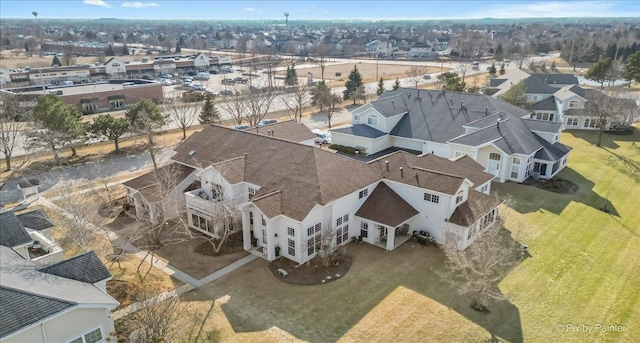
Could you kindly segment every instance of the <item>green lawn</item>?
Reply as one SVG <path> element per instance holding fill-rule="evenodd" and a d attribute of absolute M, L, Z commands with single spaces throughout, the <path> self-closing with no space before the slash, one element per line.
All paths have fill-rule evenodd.
<path fill-rule="evenodd" d="M 423 247 L 410 241 L 391 253 L 365 244 L 350 245 L 347 250 L 355 257 L 351 271 L 338 281 L 319 286 L 295 286 L 282 283 L 269 273 L 266 261 L 255 261 L 237 271 L 187 295 L 184 300 L 192 313 L 203 313 L 211 308 L 212 300 L 217 300 L 204 330 L 214 331 L 220 340 L 238 342 L 280 342 L 284 341 L 343 342 L 485 342 L 495 338 L 502 341 L 527 342 L 635 342 L 640 335 L 640 147 L 638 132 L 631 136 L 605 136 L 606 148 L 592 146 L 596 133 L 570 132 L 562 135 L 562 142 L 574 147 L 568 168 L 559 175 L 578 184 L 581 190 L 571 195 L 561 195 L 514 183 L 494 184 L 493 191 L 499 195 L 512 194 L 516 202 L 507 222 L 512 230 L 517 225 L 524 233 L 523 243 L 528 245 L 531 256 L 515 268 L 498 286 L 510 300 L 490 304 L 491 314 L 481 314 L 469 309 L 469 298 L 459 296 L 432 271 L 442 267 L 443 255 L 436 247 Z M 597 325 L 625 325 L 624 332 L 595 332 Z M 611 215 L 600 211 L 606 199 L 610 202 Z M 567 324 L 573 324 L 581 331 L 567 333 Z M 588 327 L 594 328 L 591 333 L 585 332 Z"/>
<path fill-rule="evenodd" d="M 511 184 L 494 185 L 493 190 L 498 195 L 512 194 L 518 203 L 514 206 L 517 213 L 508 225 L 522 225 L 532 258 L 527 259 L 499 285 L 502 290 L 520 311 L 524 341 L 558 341 L 589 342 L 612 341 L 628 342 L 635 341 L 640 337 L 640 135 L 637 130 L 633 136 L 619 136 L 605 135 L 603 149 L 591 144 L 596 141 L 597 132 L 564 132 L 560 141 L 573 147 L 568 166 L 558 175 L 580 185 L 580 192 L 570 195 L 558 195 L 527 186 Z M 625 325 L 624 332 L 595 332 L 597 324 L 614 325 Z M 567 324 L 579 324 L 580 332 L 567 331 Z M 610 214 L 600 211 L 608 198 Z M 594 327 L 592 333 L 586 332 L 582 325 Z"/>

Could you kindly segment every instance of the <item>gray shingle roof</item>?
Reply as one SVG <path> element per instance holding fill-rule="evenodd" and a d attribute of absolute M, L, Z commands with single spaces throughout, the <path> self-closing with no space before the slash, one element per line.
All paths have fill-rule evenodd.
<path fill-rule="evenodd" d="M 579 84 L 578 80 L 576 76 L 572 74 L 532 74 L 530 75 L 550 85 L 553 84 L 564 85 Z"/>
<path fill-rule="evenodd" d="M 407 113 L 409 110 L 408 103 L 405 98 L 406 91 L 403 93 L 400 88 L 399 90 L 391 92 L 386 91 L 376 100 L 369 103 L 373 108 L 385 117 L 389 117 L 401 114 Z"/>
<path fill-rule="evenodd" d="M 7 287 L 0 286 L 0 339 L 18 331 L 23 328 L 36 323 L 66 309 L 76 306 L 76 304 L 71 302 L 51 298 L 38 295 Z"/>
<path fill-rule="evenodd" d="M 555 97 L 551 96 L 533 104 L 532 107 L 533 110 L 551 110 L 556 111 L 557 107 L 555 101 Z"/>
<path fill-rule="evenodd" d="M 370 138 L 377 138 L 386 135 L 386 133 L 371 127 L 367 125 L 361 124 L 356 124 L 349 127 L 334 129 L 330 131 L 333 132 L 344 133 L 346 134 L 363 137 Z"/>
<path fill-rule="evenodd" d="M 112 276 L 93 250 L 88 252 L 84 253 L 48 266 L 44 268 L 40 269 L 41 272 L 87 283 L 95 283 L 109 278 Z"/>
<path fill-rule="evenodd" d="M 420 213 L 408 203 L 388 186 L 384 182 L 380 182 L 358 210 L 355 215 L 367 219 L 392 227 L 396 227 Z"/>
<path fill-rule="evenodd" d="M 0 287 L 15 289 L 26 293 L 67 303 L 83 305 L 85 307 L 112 310 L 117 306 L 118 302 L 96 286 L 90 283 L 82 282 L 55 275 L 44 273 L 37 269 L 42 266 L 35 262 L 27 260 L 10 248 L 0 246 Z M 30 303 L 22 303 L 7 308 L 11 311 L 21 311 L 23 306 L 30 307 Z M 11 319 L 0 314 L 0 323 L 6 319 Z M 0 304 L 4 304 L 4 298 L 0 300 Z M 14 296 L 14 300 L 19 298 Z"/>
<path fill-rule="evenodd" d="M 541 145 L 533 134 L 519 118 L 509 118 L 498 123 L 493 124 L 484 128 L 462 136 L 450 141 L 452 143 L 456 143 L 471 146 L 479 146 L 487 143 L 491 143 L 506 153 L 511 154 L 515 153 L 529 155 L 540 149 Z"/>
<path fill-rule="evenodd" d="M 537 135 L 536 136 L 543 148 L 539 150 L 534 156 L 534 158 L 542 160 L 551 161 L 555 162 L 560 160 L 560 159 L 568 154 L 572 149 L 572 148 L 563 144 L 559 142 L 552 144 Z"/>
<path fill-rule="evenodd" d="M 572 87 L 568 89 L 570 90 L 576 94 L 584 98 L 585 96 L 585 90 L 579 86 L 577 85 L 575 85 Z"/>
<path fill-rule="evenodd" d="M 17 217 L 23 225 L 25 227 L 34 230 L 39 231 L 47 229 L 56 226 L 50 222 L 49 217 L 43 209 L 38 209 L 33 211 L 32 211 L 18 215 Z"/>
<path fill-rule="evenodd" d="M 32 240 L 20 221 L 12 211 L 7 211 L 0 214 L 0 245 L 10 248 L 27 244 L 33 241 Z"/>
<path fill-rule="evenodd" d="M 550 86 L 541 79 L 537 78 L 532 75 L 524 80 L 525 84 L 525 93 L 544 94 L 553 94 L 559 89 Z"/>
<path fill-rule="evenodd" d="M 529 111 L 512 105 L 486 95 L 443 91 L 419 91 L 421 100 L 418 100 L 418 91 L 414 89 L 400 88 L 397 92 L 402 92 L 410 105 L 410 110 L 391 131 L 390 135 L 434 142 L 444 143 L 465 133 L 464 125 L 485 117 L 496 112 L 504 112 L 510 117 L 521 117 L 527 115 Z M 411 93 L 410 99 L 406 94 Z M 463 103 L 466 109 L 462 108 Z M 384 92 L 381 97 L 385 96 Z"/>
<path fill-rule="evenodd" d="M 558 122 L 545 121 L 541 120 L 529 119 L 522 119 L 523 122 L 529 130 L 550 133 L 559 133 L 561 129 L 563 124 Z"/>

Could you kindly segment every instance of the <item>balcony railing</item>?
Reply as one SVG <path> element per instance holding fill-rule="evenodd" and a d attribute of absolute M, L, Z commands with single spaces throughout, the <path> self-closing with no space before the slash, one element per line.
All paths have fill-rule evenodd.
<path fill-rule="evenodd" d="M 63 249 L 55 242 L 47 238 L 43 235 L 38 232 L 33 231 L 29 233 L 34 242 L 33 244 L 28 247 L 28 251 L 30 260 L 45 263 L 58 262 L 63 260 Z"/>

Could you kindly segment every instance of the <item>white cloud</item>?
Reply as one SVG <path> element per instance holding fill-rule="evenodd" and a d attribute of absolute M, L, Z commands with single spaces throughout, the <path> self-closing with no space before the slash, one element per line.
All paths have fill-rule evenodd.
<path fill-rule="evenodd" d="M 629 16 L 629 13 L 621 12 L 615 8 L 615 3 L 603 1 L 569 1 L 565 2 L 551 1 L 536 1 L 538 2 L 520 3 L 508 3 L 508 2 L 487 6 L 487 10 L 464 14 L 460 17 L 467 18 L 518 18 L 565 17 L 618 17 Z"/>
<path fill-rule="evenodd" d="M 87 5 L 99 6 L 104 7 L 112 7 L 111 5 L 102 0 L 83 0 L 83 3 Z"/>
<path fill-rule="evenodd" d="M 254 12 L 255 10 L 256 9 L 252 7 L 248 7 L 244 9 L 244 11 L 249 12 Z"/>
<path fill-rule="evenodd" d="M 152 2 L 125 2 L 120 6 L 130 8 L 142 8 L 159 7 L 159 4 Z"/>

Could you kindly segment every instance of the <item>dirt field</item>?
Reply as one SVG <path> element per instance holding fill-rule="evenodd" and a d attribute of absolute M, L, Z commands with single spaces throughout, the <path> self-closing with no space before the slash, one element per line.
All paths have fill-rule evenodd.
<path fill-rule="evenodd" d="M 363 77 L 363 82 L 372 82 L 376 81 L 376 64 L 372 63 L 359 63 L 360 61 L 355 60 L 351 63 L 347 63 L 338 65 L 330 65 L 326 66 L 324 76 L 326 80 L 341 82 L 346 82 L 348 75 L 355 64 Z M 404 74 L 412 67 L 405 65 L 390 64 L 378 63 L 378 77 L 382 77 L 386 80 L 391 80 L 397 77 L 400 78 L 408 77 Z M 303 65 L 296 68 L 299 77 L 304 78 L 308 72 L 312 73 L 314 78 L 318 79 L 321 78 L 321 71 L 320 67 L 308 68 Z M 439 67 L 429 67 L 425 73 L 434 73 L 442 71 L 449 70 L 446 66 L 443 70 Z M 342 76 L 335 76 L 339 72 Z M 284 76 L 284 71 L 279 74 Z"/>

